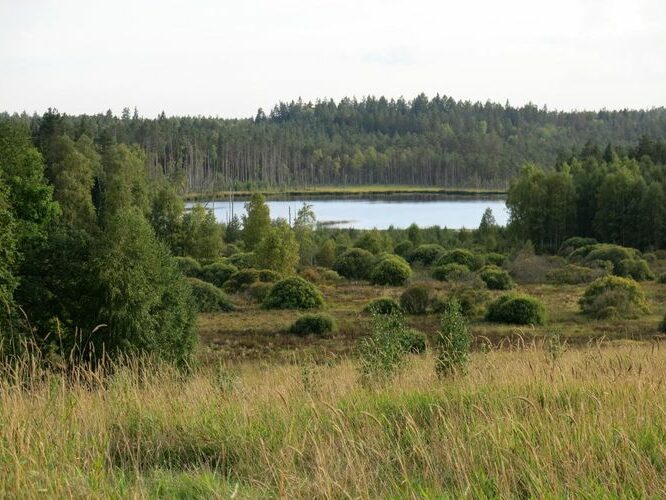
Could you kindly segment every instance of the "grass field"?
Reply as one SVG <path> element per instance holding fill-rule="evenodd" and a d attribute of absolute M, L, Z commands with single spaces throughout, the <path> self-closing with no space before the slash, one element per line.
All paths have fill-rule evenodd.
<path fill-rule="evenodd" d="M 25 366 L 0 381 L 0 465 L 0 496 L 7 498 L 62 497 L 298 498 L 457 497 L 660 497 L 666 489 L 666 384 L 666 347 L 658 343 L 617 341 L 566 350 L 557 356 L 536 342 L 473 354 L 467 372 L 450 379 L 437 379 L 430 356 L 413 356 L 400 376 L 384 388 L 368 388 L 359 384 L 355 361 L 346 358 L 330 364 L 316 364 L 301 358 L 298 364 L 249 362 L 207 366 L 187 376 L 163 366 L 146 365 L 118 368 L 113 376 L 85 373 L 64 376 Z"/>
<path fill-rule="evenodd" d="M 308 195 L 329 196 L 352 195 L 379 195 L 402 194 L 431 194 L 468 195 L 472 196 L 483 195 L 501 195 L 507 193 L 502 189 L 467 188 L 445 188 L 429 186 L 389 185 L 350 185 L 346 186 L 326 186 L 288 187 L 244 190 L 237 190 L 232 193 L 236 197 L 248 197 L 258 191 L 267 196 L 295 196 Z M 188 201 L 219 199 L 228 199 L 230 191 L 217 191 L 216 192 L 188 193 L 183 197 Z"/>

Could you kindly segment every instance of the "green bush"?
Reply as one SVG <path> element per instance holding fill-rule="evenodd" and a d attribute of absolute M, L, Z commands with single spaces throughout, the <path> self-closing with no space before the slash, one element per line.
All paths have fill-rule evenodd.
<path fill-rule="evenodd" d="M 237 253 L 226 258 L 226 263 L 233 265 L 239 269 L 245 269 L 253 267 L 255 260 L 255 256 L 253 252 L 244 252 L 242 253 Z"/>
<path fill-rule="evenodd" d="M 637 281 L 654 280 L 654 276 L 649 267 L 648 263 L 643 259 L 624 259 L 616 266 L 614 274 L 622 277 L 631 278 Z"/>
<path fill-rule="evenodd" d="M 192 290 L 192 294 L 195 300 L 199 312 L 211 313 L 214 312 L 228 312 L 234 310 L 233 306 L 222 290 L 210 283 L 191 277 L 186 279 Z"/>
<path fill-rule="evenodd" d="M 637 282 L 631 279 L 614 276 L 606 276 L 596 280 L 589 285 L 579 302 L 582 312 L 596 318 L 624 318 L 629 319 L 638 317 L 649 312 L 648 303 L 644 293 Z"/>
<path fill-rule="evenodd" d="M 411 269 L 408 263 L 403 259 L 396 255 L 390 255 L 380 259 L 373 267 L 370 274 L 370 280 L 372 284 L 378 285 L 399 286 L 404 284 L 411 277 Z"/>
<path fill-rule="evenodd" d="M 195 259 L 191 257 L 186 256 L 184 257 L 174 257 L 174 261 L 176 266 L 183 275 L 187 277 L 199 277 L 201 273 L 202 267 L 200 263 Z"/>
<path fill-rule="evenodd" d="M 249 299 L 257 302 L 262 303 L 272 288 L 273 284 L 265 282 L 258 281 L 251 284 L 244 288 L 244 295 Z"/>
<path fill-rule="evenodd" d="M 423 354 L 426 350 L 426 336 L 424 333 L 412 328 L 406 328 L 400 337 L 400 343 L 404 352 L 412 354 Z"/>
<path fill-rule="evenodd" d="M 566 240 L 562 243 L 558 252 L 562 256 L 568 256 L 574 251 L 580 248 L 584 247 L 588 247 L 597 244 L 597 240 L 593 238 L 577 237 L 571 237 Z"/>
<path fill-rule="evenodd" d="M 238 272 L 238 268 L 230 264 L 222 262 L 217 262 L 204 266 L 201 270 L 199 277 L 202 280 L 212 284 L 218 287 L 222 287 L 227 280 L 234 274 Z"/>
<path fill-rule="evenodd" d="M 366 250 L 359 248 L 353 248 L 346 251 L 336 259 L 332 268 L 340 275 L 349 279 L 368 279 L 372 267 L 375 262 L 375 256 Z"/>
<path fill-rule="evenodd" d="M 470 251 L 465 249 L 456 249 L 445 253 L 438 259 L 436 264 L 438 267 L 453 263 L 463 265 L 472 270 L 477 270 L 483 266 L 483 257 L 477 256 Z"/>
<path fill-rule="evenodd" d="M 374 229 L 369 231 L 364 232 L 361 236 L 355 243 L 354 247 L 366 250 L 373 254 L 378 254 L 386 250 L 389 246 L 386 240 L 383 236 L 377 229 Z"/>
<path fill-rule="evenodd" d="M 247 269 L 242 269 L 230 276 L 223 286 L 224 290 L 229 293 L 236 293 L 251 284 L 259 281 L 259 271 L 255 269 L 249 268 Z"/>
<path fill-rule="evenodd" d="M 280 273 L 270 269 L 259 269 L 258 272 L 258 277 L 259 281 L 266 283 L 274 283 L 282 279 L 282 275 Z"/>
<path fill-rule="evenodd" d="M 581 266 L 573 264 L 568 264 L 560 268 L 549 271 L 546 274 L 546 279 L 548 283 L 555 284 L 575 284 L 588 283 L 606 273 L 604 270 Z"/>
<path fill-rule="evenodd" d="M 263 306 L 268 309 L 304 309 L 317 308 L 324 305 L 323 297 L 320 291 L 311 283 L 300 277 L 289 277 L 276 283 L 263 301 Z"/>
<path fill-rule="evenodd" d="M 418 246 L 407 254 L 406 259 L 410 264 L 419 263 L 425 266 L 429 266 L 439 258 L 446 250 L 441 246 L 436 244 L 424 244 Z"/>
<path fill-rule="evenodd" d="M 489 290 L 508 290 L 514 288 L 515 284 L 508 272 L 495 266 L 486 266 L 480 270 L 480 276 Z"/>
<path fill-rule="evenodd" d="M 425 314 L 430 303 L 431 295 L 431 289 L 423 285 L 415 284 L 405 290 L 400 297 L 400 306 L 406 313 L 418 315 L 419 314 Z"/>
<path fill-rule="evenodd" d="M 544 323 L 546 318 L 545 308 L 541 302 L 535 298 L 527 295 L 509 294 L 500 297 L 491 303 L 488 307 L 486 314 L 486 320 L 492 322 L 514 324 L 527 324 L 540 325 Z"/>
<path fill-rule="evenodd" d="M 492 253 L 487 253 L 483 256 L 486 263 L 490 265 L 494 265 L 500 267 L 506 262 L 507 256 L 498 253 L 494 253 L 490 252 Z"/>
<path fill-rule="evenodd" d="M 661 273 L 657 279 L 658 283 L 662 284 L 666 284 L 666 273 Z"/>
<path fill-rule="evenodd" d="M 489 295 L 486 289 L 480 287 L 466 286 L 455 288 L 451 291 L 448 297 L 444 297 L 436 296 L 431 302 L 431 307 L 433 312 L 439 314 L 445 313 L 451 299 L 455 299 L 459 304 L 462 314 L 467 318 L 476 318 L 482 316 L 485 310 L 485 306 L 489 299 Z"/>
<path fill-rule="evenodd" d="M 432 273 L 433 278 L 440 281 L 462 281 L 469 278 L 471 275 L 470 269 L 465 265 L 454 263 L 450 263 L 435 268 Z"/>
<path fill-rule="evenodd" d="M 408 240 L 403 240 L 395 245 L 394 249 L 394 253 L 403 257 L 404 258 L 413 250 L 414 246 L 412 242 Z"/>
<path fill-rule="evenodd" d="M 441 319 L 440 328 L 436 340 L 435 372 L 440 376 L 450 375 L 458 369 L 464 368 L 465 363 L 467 362 L 471 345 L 471 337 L 469 333 L 467 322 L 464 316 L 460 305 L 454 297 L 446 305 Z"/>
<path fill-rule="evenodd" d="M 237 245 L 229 243 L 225 244 L 222 250 L 222 255 L 227 258 L 237 254 L 241 252 L 240 248 Z"/>
<path fill-rule="evenodd" d="M 294 334 L 303 336 L 311 334 L 318 335 L 330 334 L 336 330 L 336 324 L 334 320 L 330 315 L 324 314 L 306 314 L 299 317 L 292 325 L 289 331 Z"/>
<path fill-rule="evenodd" d="M 370 336 L 364 337 L 360 340 L 359 353 L 360 370 L 363 382 L 367 384 L 385 383 L 398 373 L 404 364 L 406 354 L 404 338 L 407 328 L 402 315 L 398 313 L 385 315 L 377 314 L 373 315 L 373 330 Z"/>
<path fill-rule="evenodd" d="M 367 312 L 377 314 L 390 314 L 400 312 L 401 308 L 399 304 L 395 299 L 383 297 L 383 298 L 374 299 L 365 306 L 364 311 Z"/>

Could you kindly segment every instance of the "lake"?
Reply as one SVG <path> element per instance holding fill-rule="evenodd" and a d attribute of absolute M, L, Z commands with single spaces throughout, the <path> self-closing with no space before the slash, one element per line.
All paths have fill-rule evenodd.
<path fill-rule="evenodd" d="M 405 228 L 414 223 L 421 227 L 438 226 L 456 229 L 477 227 L 486 208 L 491 208 L 498 224 L 506 225 L 509 216 L 503 197 L 478 197 L 472 196 L 438 195 L 401 195 L 320 197 L 300 196 L 287 199 L 270 199 L 266 202 L 270 208 L 271 218 L 294 219 L 295 215 L 305 202 L 310 203 L 318 221 L 331 227 L 366 229 L 386 229 L 390 226 L 398 228 Z M 200 202 L 208 208 L 213 209 L 217 220 L 221 222 L 227 222 L 231 213 L 231 202 L 222 200 Z M 232 212 L 240 217 L 245 213 L 244 206 L 245 200 L 234 200 Z M 192 207 L 193 203 L 187 203 L 186 208 Z"/>

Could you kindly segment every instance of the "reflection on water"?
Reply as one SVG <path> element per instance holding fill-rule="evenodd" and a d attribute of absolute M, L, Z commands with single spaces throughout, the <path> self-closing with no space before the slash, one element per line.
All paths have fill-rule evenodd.
<path fill-rule="evenodd" d="M 405 228 L 414 223 L 422 227 L 435 226 L 454 228 L 477 228 L 485 208 L 491 208 L 498 224 L 506 225 L 508 218 L 505 200 L 499 197 L 478 198 L 467 196 L 433 195 L 392 195 L 371 197 L 367 196 L 361 198 L 352 196 L 331 198 L 301 197 L 284 200 L 271 200 L 267 201 L 273 219 L 280 217 L 289 220 L 294 218 L 296 213 L 302 206 L 304 201 L 311 204 L 318 222 L 334 227 L 351 227 L 361 229 L 385 229 L 391 226 L 398 228 Z M 245 214 L 244 205 L 245 201 L 236 200 L 232 205 L 229 201 L 213 200 L 202 202 L 207 208 L 213 209 L 217 220 L 221 222 L 227 222 L 232 212 L 240 217 Z M 188 209 L 193 204 L 187 203 Z"/>

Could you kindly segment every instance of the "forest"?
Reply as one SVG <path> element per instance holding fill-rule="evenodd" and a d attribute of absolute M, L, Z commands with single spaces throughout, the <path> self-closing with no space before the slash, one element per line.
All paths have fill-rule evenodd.
<path fill-rule="evenodd" d="M 124 108 L 119 118 L 110 111 L 94 115 L 69 116 L 51 109 L 41 116 L 24 114 L 5 117 L 28 126 L 40 149 L 48 136 L 65 134 L 75 141 L 84 134 L 100 147 L 110 143 L 136 145 L 143 151 L 150 176 L 166 176 L 184 192 L 213 192 L 218 190 L 297 186 L 379 184 L 410 185 L 435 185 L 451 188 L 463 187 L 505 189 L 524 163 L 552 165 L 593 143 L 604 149 L 609 142 L 621 155 L 636 156 L 635 146 L 642 137 L 663 138 L 666 134 L 666 110 L 662 107 L 648 110 L 594 111 L 553 111 L 531 104 L 518 107 L 505 103 L 458 101 L 451 97 L 419 95 L 411 100 L 368 96 L 360 100 L 354 99 L 280 102 L 267 114 L 260 108 L 255 116 L 244 119 L 226 119 L 207 117 L 167 117 L 163 112 L 155 119 L 142 117 L 137 109 Z"/>

